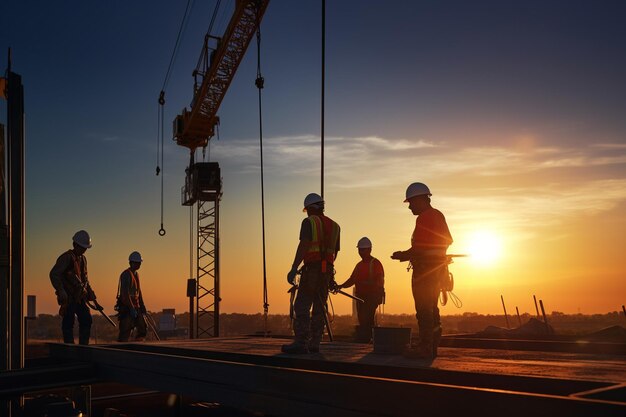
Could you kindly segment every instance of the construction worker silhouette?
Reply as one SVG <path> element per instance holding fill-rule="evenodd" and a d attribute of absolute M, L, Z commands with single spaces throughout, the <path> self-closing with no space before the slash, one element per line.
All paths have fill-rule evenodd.
<path fill-rule="evenodd" d="M 145 315 L 147 313 L 143 299 L 140 283 L 138 270 L 141 266 L 143 260 L 140 252 L 134 251 L 129 256 L 129 268 L 125 269 L 121 274 L 119 280 L 117 300 L 115 308 L 118 312 L 119 326 L 118 342 L 127 342 L 133 329 L 137 330 L 135 337 L 136 342 L 144 340 L 147 334 L 147 327 Z"/>
<path fill-rule="evenodd" d="M 329 288 L 335 286 L 334 277 L 334 262 L 340 247 L 340 228 L 338 224 L 324 214 L 324 201 L 320 195 L 311 192 L 304 200 L 304 210 L 308 216 L 302 222 L 300 230 L 299 242 L 291 269 L 286 277 L 290 284 L 294 285 L 299 266 L 303 262 L 298 291 L 294 304 L 295 319 L 294 324 L 294 333 L 295 337 L 293 343 L 281 346 L 282 352 L 296 354 L 314 353 L 319 351 L 320 343 L 322 339 L 325 322 L 324 317 Z"/>
<path fill-rule="evenodd" d="M 390 258 L 401 261 L 409 261 L 413 270 L 412 275 L 412 291 L 414 299 L 419 332 L 417 347 L 406 350 L 405 356 L 412 358 L 432 360 L 436 357 L 438 344 L 442 333 L 439 310 L 437 304 L 442 280 L 448 276 L 446 253 L 448 247 L 453 241 L 444 215 L 438 210 L 431 206 L 431 192 L 425 184 L 416 182 L 409 185 L 406 191 L 406 198 L 404 202 L 409 202 L 409 209 L 417 216 L 415 227 L 411 239 L 411 247 L 404 251 L 395 251 Z"/>
<path fill-rule="evenodd" d="M 73 249 L 67 251 L 59 256 L 49 275 L 57 297 L 57 301 L 60 307 L 59 313 L 62 317 L 62 331 L 64 343 L 74 343 L 73 329 L 76 315 L 79 325 L 79 344 L 84 345 L 89 344 L 92 317 L 86 301 L 94 301 L 97 307 L 101 308 L 96 300 L 96 296 L 89 283 L 85 253 L 87 249 L 92 247 L 90 235 L 85 231 L 81 229 L 73 235 Z"/>
<path fill-rule="evenodd" d="M 357 246 L 361 260 L 355 267 L 350 277 L 342 284 L 337 289 L 348 288 L 355 285 L 355 296 L 362 299 L 364 303 L 358 302 L 356 304 L 359 324 L 357 327 L 355 335 L 355 342 L 368 343 L 372 337 L 372 329 L 375 324 L 375 318 L 376 310 L 383 301 L 384 295 L 384 269 L 381 262 L 377 259 L 371 256 L 372 248 L 372 244 L 369 238 L 363 237 L 358 241 Z"/>

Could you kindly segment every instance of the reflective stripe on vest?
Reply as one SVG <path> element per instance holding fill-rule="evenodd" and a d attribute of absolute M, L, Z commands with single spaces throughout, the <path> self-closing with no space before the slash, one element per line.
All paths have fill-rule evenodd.
<path fill-rule="evenodd" d="M 365 280 L 361 278 L 360 274 L 356 277 L 356 281 L 360 284 L 369 286 L 373 286 L 377 284 L 374 280 L 373 265 L 376 258 L 372 257 L 369 262 L 368 272 L 368 276 Z M 359 273 L 361 270 L 359 267 Z"/>
<path fill-rule="evenodd" d="M 334 256 L 339 234 L 339 228 L 337 224 L 326 216 L 318 215 L 312 215 L 307 218 L 311 224 L 312 234 L 312 239 L 307 252 L 304 255 L 304 263 L 318 262 L 324 260 L 331 264 L 334 262 Z"/>
<path fill-rule="evenodd" d="M 131 278 L 128 289 L 129 297 L 134 307 L 139 307 L 139 284 L 138 275 L 137 277 L 129 267 L 127 270 L 129 273 Z"/>

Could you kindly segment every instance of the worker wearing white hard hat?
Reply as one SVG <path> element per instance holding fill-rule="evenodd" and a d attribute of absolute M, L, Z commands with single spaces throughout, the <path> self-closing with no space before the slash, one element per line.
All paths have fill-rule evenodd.
<path fill-rule="evenodd" d="M 317 208 L 323 211 L 324 207 L 324 201 L 322 197 L 318 194 L 316 193 L 310 193 L 305 197 L 303 205 L 303 212 L 307 211 L 307 208 L 311 207 L 312 208 Z"/>
<path fill-rule="evenodd" d="M 363 237 L 358 241 L 357 246 L 358 251 L 361 261 L 357 263 L 350 277 L 342 284 L 338 288 L 348 288 L 355 285 L 355 296 L 362 299 L 364 303 L 358 302 L 356 304 L 359 324 L 356 329 L 355 336 L 355 341 L 361 343 L 368 343 L 372 337 L 372 329 L 375 325 L 375 317 L 378 306 L 384 302 L 384 269 L 382 263 L 371 255 L 372 249 L 372 243 L 368 237 Z"/>
<path fill-rule="evenodd" d="M 118 342 L 128 342 L 132 331 L 136 328 L 135 341 L 143 341 L 147 334 L 147 325 L 145 317 L 147 313 L 142 294 L 138 270 L 139 270 L 143 261 L 141 254 L 137 251 L 132 251 L 128 258 L 129 262 L 129 268 L 125 269 L 121 274 L 119 280 L 117 299 L 115 308 L 118 312 L 119 326 Z"/>
<path fill-rule="evenodd" d="M 79 230 L 72 237 L 73 248 L 60 255 L 57 259 L 49 274 L 60 307 L 59 313 L 62 317 L 62 331 L 64 343 L 74 343 L 74 337 L 73 333 L 75 318 L 78 318 L 79 330 L 79 343 L 86 346 L 89 342 L 92 317 L 87 302 L 92 301 L 100 308 L 93 290 L 88 279 L 87 261 L 84 255 L 87 249 L 92 247 L 90 235 L 84 230 Z"/>
<path fill-rule="evenodd" d="M 411 239 L 411 246 L 408 250 L 394 252 L 390 258 L 404 262 L 409 261 L 412 267 L 412 291 L 414 299 L 419 330 L 419 339 L 416 347 L 407 351 L 406 356 L 411 358 L 432 359 L 437 356 L 437 349 L 442 331 L 439 310 L 437 305 L 441 284 L 448 273 L 446 253 L 448 247 L 453 241 L 444 215 L 438 210 L 431 206 L 431 191 L 424 183 L 414 182 L 407 187 L 404 201 L 409 203 L 409 208 L 413 214 L 417 216 L 414 230 Z"/>
<path fill-rule="evenodd" d="M 334 262 L 340 247 L 340 228 L 338 224 L 324 214 L 324 200 L 319 194 L 311 193 L 305 197 L 303 205 L 308 217 L 301 222 L 299 242 L 291 269 L 287 275 L 288 283 L 295 286 L 295 281 L 299 266 L 303 263 L 297 295 L 293 307 L 295 313 L 294 328 L 294 342 L 281 347 L 282 353 L 301 354 L 319 351 L 325 324 L 324 317 L 326 304 L 329 290 L 329 286 L 335 286 L 334 279 Z"/>

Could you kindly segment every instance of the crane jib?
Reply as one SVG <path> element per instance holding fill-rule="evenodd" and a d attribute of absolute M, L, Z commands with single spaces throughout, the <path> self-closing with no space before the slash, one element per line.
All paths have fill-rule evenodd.
<path fill-rule="evenodd" d="M 258 29 L 269 0 L 245 0 L 236 2 L 236 7 L 228 26 L 215 51 L 212 55 L 206 71 L 199 74 L 202 78 L 202 83 L 196 90 L 190 111 L 186 109 L 174 120 L 174 137 L 177 144 L 193 150 L 199 147 L 205 147 L 210 139 L 215 133 L 215 127 L 219 121 L 217 114 L 220 105 L 252 38 Z"/>

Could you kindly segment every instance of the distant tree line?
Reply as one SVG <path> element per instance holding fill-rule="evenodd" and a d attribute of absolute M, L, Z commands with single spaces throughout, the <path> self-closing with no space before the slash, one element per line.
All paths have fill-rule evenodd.
<path fill-rule="evenodd" d="M 284 336 L 291 335 L 291 321 L 288 315 L 268 315 L 266 324 L 263 314 L 249 314 L 232 313 L 220 315 L 220 336 L 233 336 L 265 333 Z M 626 327 L 626 318 L 623 313 L 616 311 L 604 314 L 585 315 L 581 314 L 566 314 L 556 311 L 546 316 L 548 321 L 558 335 L 577 335 L 586 334 L 617 325 Z M 442 316 L 443 334 L 475 333 L 483 330 L 489 326 L 506 327 L 506 318 L 502 315 L 489 315 L 467 312 L 460 315 L 450 315 Z M 59 315 L 41 314 L 36 319 L 27 321 L 28 339 L 33 340 L 61 341 L 61 319 Z M 92 343 L 104 343 L 116 340 L 118 330 L 112 326 L 97 313 L 93 315 Z M 415 333 L 418 328 L 413 314 L 386 314 L 378 316 L 378 325 L 386 327 L 411 327 Z M 334 315 L 332 319 L 332 330 L 337 337 L 349 336 L 353 333 L 356 320 L 350 315 Z M 525 313 L 518 318 L 516 314 L 508 316 L 509 327 L 513 328 L 525 323 L 536 316 Z M 189 313 L 176 314 L 177 328 L 187 328 L 189 324 Z M 162 313 L 150 313 L 158 325 Z"/>

